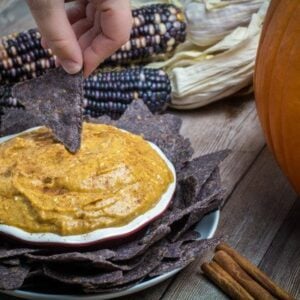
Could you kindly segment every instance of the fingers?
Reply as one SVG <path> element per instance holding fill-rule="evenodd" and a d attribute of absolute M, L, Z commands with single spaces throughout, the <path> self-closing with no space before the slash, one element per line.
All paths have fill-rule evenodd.
<path fill-rule="evenodd" d="M 79 42 L 81 48 L 83 52 L 87 48 L 91 45 L 93 41 L 99 34 L 98 30 L 95 29 L 95 27 L 92 27 L 80 37 Z"/>
<path fill-rule="evenodd" d="M 63 68 L 69 73 L 73 74 L 78 72 L 82 69 L 83 61 L 82 53 L 75 34 L 68 19 L 65 9 L 63 0 L 27 0 L 29 6 L 43 37 L 45 40 L 42 44 L 49 46 L 58 58 Z"/>
<path fill-rule="evenodd" d="M 83 56 L 84 60 L 84 76 L 86 77 L 90 75 L 102 62 L 118 49 L 120 48 L 120 43 L 117 42 L 108 38 L 104 35 L 103 34 L 99 34 L 92 42 L 90 46 L 84 50 Z"/>
<path fill-rule="evenodd" d="M 84 35 L 87 32 L 93 27 L 93 24 L 89 21 L 86 19 L 81 19 L 72 25 L 72 27 L 77 38 L 80 46 L 81 46 L 80 41 L 80 37 Z M 81 48 L 82 50 L 82 47 Z"/>
<path fill-rule="evenodd" d="M 95 21 L 98 15 L 99 18 L 99 13 L 95 8 L 95 6 L 90 3 L 86 6 L 86 13 L 85 24 L 83 25 L 86 25 L 85 31 L 83 31 L 83 28 L 79 26 L 80 21 L 78 24 L 74 24 L 73 29 L 78 25 L 78 27 L 76 27 L 76 31 L 79 32 L 79 28 L 81 30 L 81 34 L 79 38 L 79 44 L 83 52 L 89 45 L 90 45 L 99 32 L 99 29 L 96 22 Z M 82 20 L 81 25 L 84 23 Z"/>
<path fill-rule="evenodd" d="M 67 10 L 67 14 L 75 34 L 78 40 L 85 33 L 90 30 L 93 26 L 93 17 L 89 16 L 89 14 L 90 14 L 88 9 L 91 5 L 90 4 L 87 0 L 77 0 L 76 5 L 73 6 Z M 95 14 L 95 9 L 93 9 L 93 14 Z"/>
<path fill-rule="evenodd" d="M 83 18 L 85 18 L 85 8 L 87 4 L 87 0 L 78 0 L 73 3 L 67 8 L 67 15 L 69 20 L 72 25 L 78 21 Z"/>
<path fill-rule="evenodd" d="M 132 23 L 132 18 L 129 0 L 77 0 L 75 4 L 66 12 L 64 5 L 65 0 L 27 0 L 31 10 L 43 37 L 42 42 L 43 47 L 50 47 L 57 57 L 58 61 L 68 73 L 75 73 L 79 72 L 84 64 L 84 72 L 85 76 L 90 75 L 97 67 L 101 63 L 129 40 Z"/>
<path fill-rule="evenodd" d="M 83 56 L 84 62 L 84 75 L 87 76 L 91 74 L 97 67 L 101 63 L 129 40 L 132 23 L 132 18 L 129 0 L 95 0 L 91 2 L 96 6 L 99 13 L 94 21 L 96 26 L 98 29 L 98 33 L 90 43 L 88 47 L 84 48 Z M 89 41 L 90 36 L 85 38 Z"/>

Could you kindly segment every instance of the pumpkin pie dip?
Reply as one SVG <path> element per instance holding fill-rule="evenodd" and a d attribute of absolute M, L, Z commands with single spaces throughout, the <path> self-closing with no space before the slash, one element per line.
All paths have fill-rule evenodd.
<path fill-rule="evenodd" d="M 125 225 L 138 216 L 155 206 L 174 179 L 172 173 L 165 162 L 155 150 L 143 138 L 107 125 L 90 124 L 84 123 L 81 149 L 75 154 L 69 153 L 63 145 L 54 140 L 53 136 L 49 130 L 43 127 L 37 130 L 20 135 L 0 145 L 0 224 L 11 225 L 32 233 L 55 233 L 61 235 L 74 235 L 87 233 L 99 229 Z"/>

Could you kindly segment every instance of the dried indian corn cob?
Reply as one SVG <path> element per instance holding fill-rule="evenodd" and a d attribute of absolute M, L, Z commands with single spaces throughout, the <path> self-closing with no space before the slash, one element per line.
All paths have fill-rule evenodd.
<path fill-rule="evenodd" d="M 171 85 L 168 76 L 164 71 L 155 69 L 139 68 L 129 68 L 121 71 L 103 72 L 97 74 L 86 79 L 84 83 L 84 102 L 85 114 L 96 117 L 106 114 L 114 118 L 119 117 L 127 108 L 130 103 L 137 99 L 142 99 L 152 112 L 159 112 L 166 108 L 171 99 Z M 11 86 L 2 86 L 0 89 L 0 107 L 22 107 L 15 98 L 11 97 Z"/>
<path fill-rule="evenodd" d="M 18 82 L 28 79 L 30 79 L 43 74 L 46 69 L 53 68 L 55 67 L 55 59 L 50 49 L 44 49 L 41 47 L 40 40 L 41 36 L 37 30 L 33 29 L 19 33 L 11 35 L 1 38 L 0 43 L 0 84 L 6 84 Z"/>
<path fill-rule="evenodd" d="M 161 56 L 167 56 L 175 49 L 177 45 L 185 40 L 186 34 L 186 25 L 184 21 L 183 13 L 173 5 L 165 4 L 157 4 L 140 8 L 132 11 L 133 17 L 133 26 L 130 41 L 125 44 L 122 48 L 105 61 L 105 65 L 127 65 L 133 63 L 140 63 L 159 58 Z M 4 37 L 0 41 L 0 84 L 6 84 L 15 83 L 41 75 L 47 69 L 55 67 L 55 59 L 50 49 L 43 49 L 41 45 L 41 38 L 39 32 L 35 29 L 30 30 Z"/>

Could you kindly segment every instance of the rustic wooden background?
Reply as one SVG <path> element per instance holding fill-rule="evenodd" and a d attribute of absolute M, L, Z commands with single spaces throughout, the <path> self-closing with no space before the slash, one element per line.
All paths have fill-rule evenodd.
<path fill-rule="evenodd" d="M 222 211 L 217 235 L 224 235 L 229 243 L 247 257 L 293 295 L 300 300 L 300 201 L 281 172 L 267 148 L 259 125 L 253 96 L 228 99 L 199 110 L 188 112 L 174 112 L 184 120 L 182 131 L 183 135 L 190 138 L 196 151 L 195 155 L 205 154 L 210 152 L 230 148 L 232 153 L 221 166 L 221 173 L 223 185 L 226 190 L 226 203 Z M 128 296 L 123 300 L 165 300 L 178 299 L 182 300 L 215 299 L 228 299 L 223 293 L 199 273 L 200 260 L 192 264 L 173 278 L 150 289 L 132 296 Z M 4 35 L 16 31 L 20 31 L 33 27 L 34 23 L 24 0 L 1 0 L 0 5 L 7 6 L 0 14 L 0 34 Z M 11 300 L 16 298 L 0 295 L 0 300 Z"/>

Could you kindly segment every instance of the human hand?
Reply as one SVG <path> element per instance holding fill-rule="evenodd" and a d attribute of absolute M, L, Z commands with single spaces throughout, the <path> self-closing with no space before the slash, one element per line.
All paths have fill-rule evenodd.
<path fill-rule="evenodd" d="M 68 73 L 73 74 L 78 72 L 83 68 L 85 77 L 90 75 L 97 67 L 102 62 L 129 40 L 132 23 L 132 18 L 129 0 L 76 0 L 71 8 L 66 10 L 64 0 L 26 0 L 29 6 L 33 16 L 42 35 L 42 47 L 51 48 L 53 52 L 58 58 L 58 62 Z"/>

